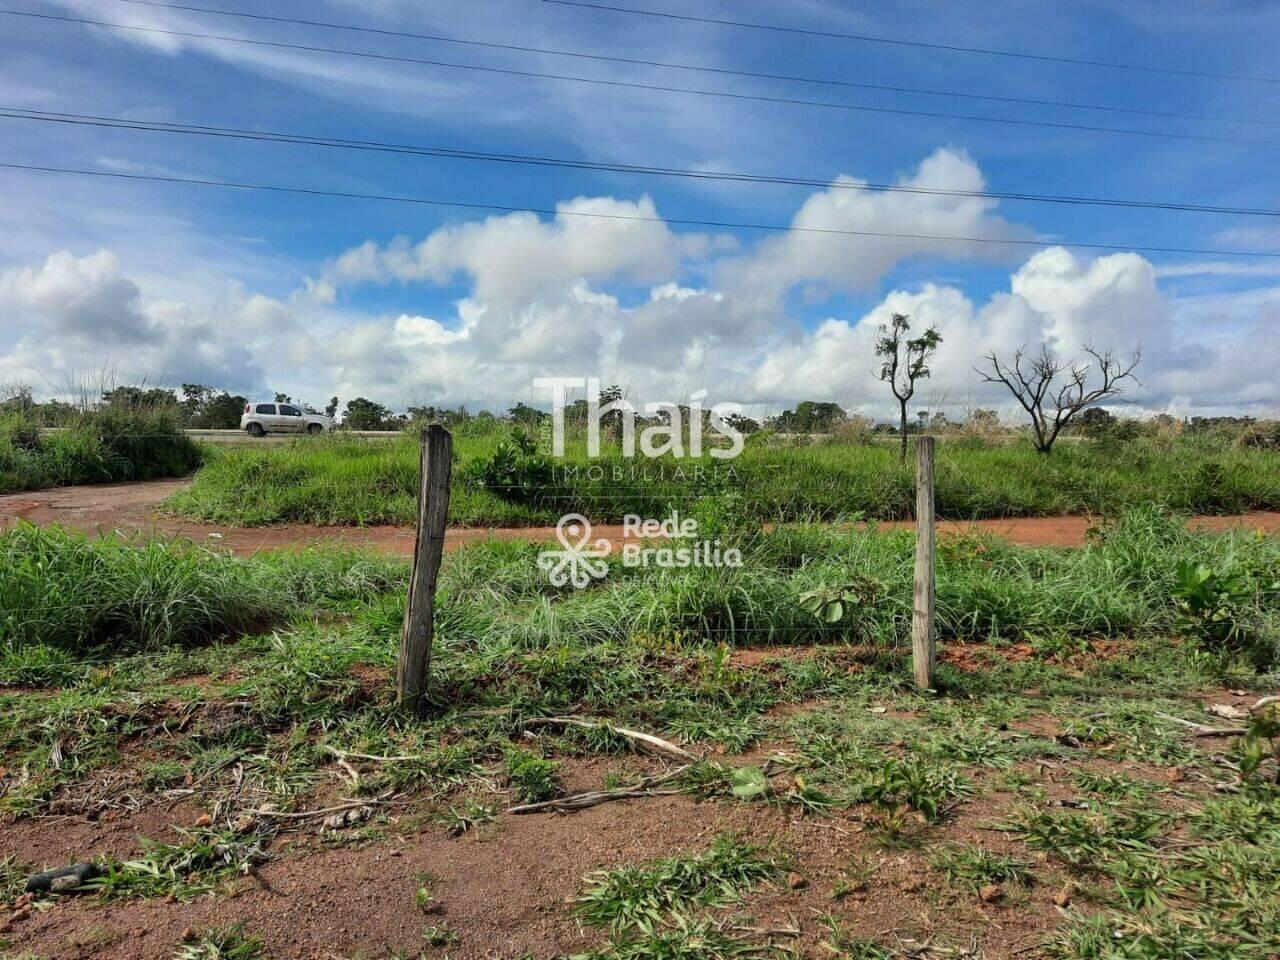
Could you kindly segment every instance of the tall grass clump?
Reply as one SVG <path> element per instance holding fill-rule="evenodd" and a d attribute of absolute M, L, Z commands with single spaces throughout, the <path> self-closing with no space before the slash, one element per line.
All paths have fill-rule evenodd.
<path fill-rule="evenodd" d="M 172 644 L 191 645 L 257 628 L 268 628 L 315 604 L 367 601 L 404 583 L 404 562 L 346 552 L 313 550 L 274 554 L 251 560 L 208 550 L 184 540 L 139 542 L 111 536 L 94 539 L 56 527 L 42 528 L 22 523 L 0 535 L 0 653 L 16 654 L 28 649 L 47 648 L 78 653 L 90 650 L 125 651 Z"/>
<path fill-rule="evenodd" d="M 583 591 L 550 584 L 537 564 L 538 544 L 484 541 L 447 556 L 441 575 L 436 619 L 441 644 L 465 647 L 501 673 L 512 655 L 541 660 L 563 681 L 563 704 L 624 679 L 618 668 L 637 649 L 851 643 L 902 652 L 911 633 L 913 541 L 910 531 L 809 526 L 784 528 L 740 538 L 741 567 L 667 569 L 624 565 L 615 554 L 607 577 Z M 1260 663 L 1274 662 L 1280 606 L 1280 541 L 1250 534 L 1203 534 L 1187 531 L 1182 517 L 1148 507 L 1124 513 L 1080 549 L 1023 548 L 985 537 L 943 537 L 939 552 L 937 607 L 941 641 L 1045 643 L 1147 634 L 1175 635 L 1215 653 L 1257 652 Z M 182 541 L 145 543 L 109 537 L 94 540 L 66 531 L 23 524 L 0 536 L 0 643 L 10 653 L 37 646 L 69 651 L 192 644 L 281 623 L 308 610 L 354 604 L 373 641 L 391 650 L 401 627 L 406 566 L 403 560 L 321 548 L 239 558 Z"/>
<path fill-rule="evenodd" d="M 202 458 L 200 447 L 186 436 L 174 409 L 155 405 L 124 404 L 77 412 L 65 426 L 44 434 L 30 416 L 18 410 L 0 417 L 0 492 L 35 489 L 78 484 L 136 481 L 188 475 L 200 465 Z"/>
<path fill-rule="evenodd" d="M 416 518 L 420 456 L 417 438 L 371 439 L 352 437 L 338 433 L 256 448 L 248 445 L 220 449 L 197 475 L 194 485 L 171 498 L 166 506 L 179 515 L 212 522 L 254 525 L 295 522 L 321 525 L 411 523 Z M 451 491 L 450 516 L 453 523 L 486 523 L 505 526 L 553 523 L 561 514 L 504 498 L 461 480 L 473 462 L 491 456 L 501 440 L 496 435 L 459 438 L 455 446 L 454 483 Z"/>
<path fill-rule="evenodd" d="M 606 579 L 586 590 L 552 587 L 535 567 L 536 544 L 480 543 L 447 559 L 442 578 L 441 601 L 453 617 L 469 609 L 486 645 L 499 637 L 514 650 L 622 644 L 636 637 L 667 638 L 732 646 L 848 642 L 904 649 L 910 635 L 914 541 L 910 531 L 842 530 L 811 526 L 782 528 L 742 540 L 743 564 L 740 568 L 641 569 L 624 567 L 615 560 Z M 1233 618 L 1250 642 L 1274 641 L 1280 598 L 1280 541 L 1250 534 L 1204 534 L 1187 531 L 1182 516 L 1154 508 L 1128 510 L 1080 549 L 1024 548 L 989 537 L 944 537 L 940 547 L 937 594 L 939 634 L 943 641 L 1044 641 L 1133 636 L 1152 630 L 1230 652 L 1197 625 L 1181 592 L 1180 570 L 1197 563 L 1242 586 L 1217 616 Z M 833 597 L 840 606 L 812 600 Z"/>

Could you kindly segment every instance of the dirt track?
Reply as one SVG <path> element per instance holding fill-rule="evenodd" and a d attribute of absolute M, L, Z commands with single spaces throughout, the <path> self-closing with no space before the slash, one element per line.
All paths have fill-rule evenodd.
<path fill-rule="evenodd" d="M 406 526 L 380 526 L 368 527 L 289 525 L 249 528 L 191 522 L 155 515 L 158 503 L 187 485 L 189 480 L 164 480 L 141 483 L 82 486 L 0 495 L 0 528 L 22 519 L 41 525 L 57 523 L 91 533 L 116 531 L 150 537 L 182 536 L 239 553 L 328 542 L 337 542 L 406 554 L 412 551 L 413 529 Z M 1033 546 L 1082 546 L 1092 519 L 1083 515 L 940 523 L 943 531 L 954 533 L 972 529 L 993 533 L 1011 542 Z M 454 528 L 447 531 L 446 550 L 488 538 L 545 541 L 556 539 L 554 527 L 525 528 Z M 1258 512 L 1234 516 L 1210 516 L 1193 518 L 1191 526 L 1206 529 L 1259 529 L 1280 536 L 1280 512 Z M 623 537 L 621 525 L 605 525 L 594 528 L 593 536 L 606 538 L 618 545 Z M 910 526 L 909 521 L 885 523 L 885 527 Z"/>

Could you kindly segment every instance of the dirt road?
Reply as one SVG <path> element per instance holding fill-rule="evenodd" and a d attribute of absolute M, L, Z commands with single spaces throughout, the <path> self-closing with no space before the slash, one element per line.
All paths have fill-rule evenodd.
<path fill-rule="evenodd" d="M 163 480 L 141 483 L 82 486 L 0 495 L 0 528 L 22 519 L 41 525 L 57 523 L 91 533 L 119 531 L 124 534 L 151 537 L 180 536 L 240 553 L 320 543 L 341 543 L 406 554 L 412 551 L 413 529 L 405 526 L 366 527 L 291 525 L 250 528 L 192 522 L 156 515 L 158 503 L 187 485 L 189 480 Z M 1092 520 L 1081 515 L 940 523 L 943 532 L 957 533 L 973 529 L 993 533 L 1013 543 L 1032 546 L 1082 546 Z M 547 541 L 556 539 L 554 527 L 525 528 L 452 528 L 447 533 L 446 550 L 487 538 Z M 1280 536 L 1280 512 L 1254 512 L 1236 516 L 1194 517 L 1190 526 L 1205 529 L 1259 529 Z M 617 544 L 623 539 L 621 525 L 602 525 L 593 529 L 593 537 L 603 537 Z M 909 521 L 881 524 L 887 527 L 911 526 Z"/>

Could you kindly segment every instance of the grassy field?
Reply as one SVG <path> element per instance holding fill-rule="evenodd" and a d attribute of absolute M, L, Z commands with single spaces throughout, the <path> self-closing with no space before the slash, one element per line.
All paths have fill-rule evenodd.
<path fill-rule="evenodd" d="M 0 902 L 13 902 L 31 863 L 32 829 L 65 860 L 95 854 L 102 872 L 81 896 L 50 896 L 0 937 L 21 957 L 122 948 L 143 916 L 154 934 L 141 956 L 333 957 L 536 956 L 701 960 L 786 956 L 786 951 L 888 960 L 928 943 L 953 955 L 1101 960 L 1270 958 L 1280 950 L 1280 792 L 1268 737 L 1280 729 L 1261 712 L 1247 737 L 1201 738 L 1181 722 L 1227 724 L 1201 712 L 1202 696 L 1252 701 L 1280 680 L 1280 541 L 1254 536 L 1189 534 L 1179 518 L 1150 507 L 1129 511 L 1080 551 L 1032 550 L 972 537 L 945 541 L 939 565 L 940 692 L 922 695 L 909 686 L 910 536 L 797 527 L 751 536 L 729 521 L 715 533 L 745 552 L 739 570 L 663 570 L 620 567 L 586 591 L 551 587 L 526 543 L 481 543 L 447 556 L 441 579 L 433 686 L 425 715 L 402 713 L 389 698 L 408 570 L 398 560 L 319 550 L 240 560 L 184 543 L 124 544 L 23 527 L 0 537 L 0 726 Z M 660 795 L 556 817 L 511 814 L 511 807 L 642 783 Z M 107 816 L 147 837 L 98 850 L 77 820 Z M 638 752 L 631 728 L 677 743 L 697 759 L 673 765 Z M 804 598 L 855 595 L 837 617 L 816 615 Z M 297 922 L 306 896 L 329 906 Z M 182 828 L 156 834 L 164 809 Z M 48 841 L 51 814 L 68 846 Z M 493 863 L 481 889 L 470 876 Z"/>
<path fill-rule="evenodd" d="M 509 445 L 505 429 L 456 437 L 450 516 L 452 524 L 508 526 L 555 523 L 564 513 L 579 512 L 596 521 L 617 521 L 629 513 L 655 517 L 693 509 L 698 500 L 733 501 L 733 509 L 759 521 L 817 521 L 855 517 L 894 519 L 910 517 L 914 502 L 914 475 L 889 444 L 821 442 L 802 445 L 755 438 L 734 461 L 622 458 L 615 448 L 593 462 L 573 443 L 564 461 L 523 454 Z M 1154 503 L 1195 513 L 1228 513 L 1251 509 L 1280 509 L 1280 457 L 1273 451 L 1235 448 L 1226 442 L 1209 437 L 1166 441 L 1148 437 L 1124 443 L 1062 443 L 1050 457 L 1040 456 L 1026 443 L 989 444 L 945 438 L 940 442 L 936 480 L 938 512 L 951 519 L 1115 512 L 1131 504 Z M 292 522 L 319 524 L 412 523 L 416 508 L 418 457 L 416 439 L 365 441 L 336 437 L 265 448 L 226 448 L 212 454 L 191 488 L 170 499 L 167 507 L 182 517 L 222 523 L 253 525 Z"/>
<path fill-rule="evenodd" d="M 201 448 L 184 434 L 173 413 L 154 409 L 108 409 L 80 414 L 75 421 L 57 433 L 42 434 L 36 424 L 19 413 L 0 415 L 0 493 L 79 484 L 106 483 L 184 476 L 194 471 L 202 461 Z"/>

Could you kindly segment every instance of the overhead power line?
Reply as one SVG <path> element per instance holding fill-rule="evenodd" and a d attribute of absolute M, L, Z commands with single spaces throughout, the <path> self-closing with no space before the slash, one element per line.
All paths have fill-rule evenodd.
<path fill-rule="evenodd" d="M 399 195 L 326 190 L 300 187 L 153 174 L 130 173 L 12 162 L 0 162 L 0 169 L 69 175 L 129 181 L 167 183 L 306 196 L 377 201 L 506 213 L 530 213 L 544 216 L 585 218 L 612 221 L 637 222 L 725 229 L 734 229 L 840 237 L 916 240 L 920 241 L 1042 247 L 1052 245 L 1125 252 L 1187 254 L 1208 256 L 1280 258 L 1280 252 L 1228 250 L 1140 245 L 1067 240 L 1043 240 L 1015 238 L 976 237 L 808 227 L 769 223 L 725 221 L 704 219 L 653 217 L 508 205 Z"/>
<path fill-rule="evenodd" d="M 1265 126 L 1280 126 L 1280 121 L 1262 119 L 1192 114 L 1103 104 L 1041 99 L 943 89 L 934 89 L 790 74 L 764 72 L 538 47 L 368 26 L 362 24 L 280 16 L 158 0 L 116 0 L 122 3 L 243 19 L 326 29 L 541 55 L 548 55 L 587 60 L 764 80 L 805 83 L 818 85 L 1047 107 L 1086 110 L 1170 119 L 1247 124 Z"/>
<path fill-rule="evenodd" d="M 712 90 L 479 65 L 281 41 L 275 41 L 135 25 L 85 18 L 0 8 L 0 14 L 54 22 L 73 23 L 143 33 L 362 58 L 386 62 L 407 63 L 490 74 L 581 83 L 620 89 L 631 89 L 702 96 L 729 100 L 831 109 L 886 115 L 922 117 L 1083 132 L 1104 133 L 1173 140 L 1261 145 L 1280 145 L 1280 140 L 1244 138 L 1210 134 L 1184 133 L 1104 126 L 1060 121 L 1032 120 L 890 107 Z"/>
<path fill-rule="evenodd" d="M 541 0 L 546 3 L 622 14 L 791 34 L 960 53 L 1148 73 L 1234 81 L 1280 84 L 1280 78 L 1274 77 L 1154 66 L 1079 58 L 897 38 L 870 34 L 830 31 L 779 24 L 770 24 L 668 12 L 581 0 Z"/>
<path fill-rule="evenodd" d="M 139 120 L 129 118 L 42 111 L 0 105 L 0 119 L 15 119 L 69 125 L 275 143 L 477 161 L 662 177 L 936 196 L 1175 211 L 1215 214 L 1280 217 L 1280 210 L 1162 201 L 996 191 L 965 190 L 808 177 L 760 175 L 729 171 L 699 170 L 458 149 L 438 146 L 318 136 L 263 129 L 253 129 Z"/>

